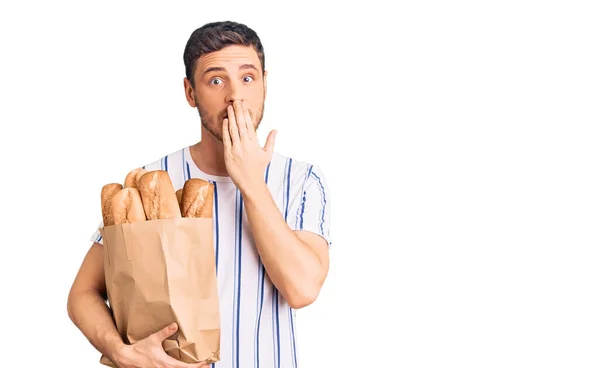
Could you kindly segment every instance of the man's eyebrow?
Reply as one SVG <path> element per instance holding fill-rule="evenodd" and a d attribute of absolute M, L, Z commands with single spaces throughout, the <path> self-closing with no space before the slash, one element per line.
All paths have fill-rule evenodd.
<path fill-rule="evenodd" d="M 206 74 L 210 72 L 217 71 L 225 71 L 225 68 L 221 67 L 212 67 L 207 69 L 202 73 L 205 74 Z"/>
<path fill-rule="evenodd" d="M 241 65 L 239 69 L 241 70 L 246 69 L 253 69 L 257 71 L 258 73 L 258 69 L 252 64 L 245 64 Z"/>
<path fill-rule="evenodd" d="M 203 73 L 204 74 L 215 71 L 225 71 L 225 68 L 221 67 L 209 67 L 211 68 L 207 68 Z M 239 70 L 249 69 L 253 69 L 257 71 L 258 73 L 258 69 L 252 64 L 244 64 L 239 67 Z"/>

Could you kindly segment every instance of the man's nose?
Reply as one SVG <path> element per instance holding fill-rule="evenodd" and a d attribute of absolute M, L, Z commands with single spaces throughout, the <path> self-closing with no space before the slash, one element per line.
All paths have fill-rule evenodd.
<path fill-rule="evenodd" d="M 233 81 L 231 82 L 230 82 L 226 99 L 228 104 L 232 104 L 235 100 L 242 100 L 243 98 L 242 94 L 243 86 L 238 82 Z"/>

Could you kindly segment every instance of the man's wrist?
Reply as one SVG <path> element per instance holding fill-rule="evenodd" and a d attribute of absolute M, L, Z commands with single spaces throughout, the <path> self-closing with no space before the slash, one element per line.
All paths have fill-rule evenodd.
<path fill-rule="evenodd" d="M 113 336 L 112 338 L 107 341 L 106 350 L 106 356 L 114 363 L 120 363 L 125 356 L 125 352 L 128 346 L 128 345 L 123 342 L 121 338 L 117 336 Z"/>
<path fill-rule="evenodd" d="M 240 189 L 240 190 L 245 203 L 253 202 L 259 200 L 263 198 L 267 195 L 271 195 L 266 184 L 264 182 Z"/>

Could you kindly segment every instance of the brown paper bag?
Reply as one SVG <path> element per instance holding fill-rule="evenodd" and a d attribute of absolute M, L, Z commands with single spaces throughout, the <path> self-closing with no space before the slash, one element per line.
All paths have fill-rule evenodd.
<path fill-rule="evenodd" d="M 103 237 L 105 278 L 109 303 L 118 330 L 125 343 L 132 344 L 143 339 L 173 322 L 178 322 L 178 332 L 163 342 L 163 348 L 170 356 L 187 363 L 205 362 L 209 364 L 220 360 L 220 318 L 212 228 L 212 218 L 180 218 L 176 219 L 160 219 L 108 226 L 99 229 Z M 102 356 L 100 363 L 115 367 L 106 356 Z"/>

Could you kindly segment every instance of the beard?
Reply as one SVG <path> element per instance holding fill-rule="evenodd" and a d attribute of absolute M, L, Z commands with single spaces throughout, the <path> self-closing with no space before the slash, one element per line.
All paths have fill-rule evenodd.
<path fill-rule="evenodd" d="M 210 113 L 203 108 L 198 102 L 196 98 L 194 97 L 196 103 L 200 118 L 202 126 L 217 140 L 222 143 L 223 141 L 222 128 L 223 124 L 223 120 L 228 117 L 227 110 L 217 115 Z M 264 101 L 263 101 L 258 111 L 258 116 L 253 116 L 253 114 L 250 114 L 253 121 L 255 131 L 257 130 L 263 117 L 264 111 Z"/>

